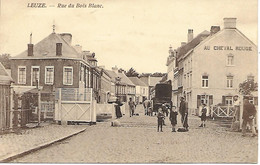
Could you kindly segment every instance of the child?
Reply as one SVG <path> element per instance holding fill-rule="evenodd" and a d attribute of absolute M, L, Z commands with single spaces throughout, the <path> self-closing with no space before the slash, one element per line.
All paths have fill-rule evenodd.
<path fill-rule="evenodd" d="M 157 114 L 158 122 L 158 127 L 157 132 L 159 132 L 159 126 L 161 128 L 161 132 L 164 132 L 162 130 L 162 126 L 164 121 L 164 117 L 165 118 L 163 113 L 162 110 L 161 106 L 158 110 L 158 116 Z"/>
<path fill-rule="evenodd" d="M 152 107 L 149 107 L 148 110 L 148 115 L 151 116 L 152 116 Z"/>
<path fill-rule="evenodd" d="M 205 127 L 206 115 L 207 111 L 206 104 L 203 104 L 202 110 L 201 121 L 201 125 L 198 127 Z"/>
<path fill-rule="evenodd" d="M 172 126 L 172 132 L 176 132 L 175 127 L 177 123 L 177 117 L 178 113 L 176 107 L 177 106 L 173 106 L 170 112 L 170 114 L 169 118 L 171 122 Z"/>

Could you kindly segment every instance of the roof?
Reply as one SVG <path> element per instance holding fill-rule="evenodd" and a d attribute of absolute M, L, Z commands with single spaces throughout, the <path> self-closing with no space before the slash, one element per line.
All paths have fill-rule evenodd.
<path fill-rule="evenodd" d="M 13 80 L 9 75 L 5 68 L 4 67 L 0 61 L 0 84 L 3 85 L 10 85 Z"/>
<path fill-rule="evenodd" d="M 158 83 L 159 83 L 162 78 L 163 77 L 150 77 L 150 82 L 149 86 L 154 86 Z"/>
<path fill-rule="evenodd" d="M 134 84 L 138 86 L 147 86 L 144 82 L 137 77 L 128 77 L 132 82 Z"/>
<path fill-rule="evenodd" d="M 120 83 L 123 85 L 128 85 L 135 86 L 129 78 L 123 73 L 117 73 L 113 71 L 109 70 L 105 70 L 109 75 L 111 78 L 112 82 L 116 82 L 116 78 L 119 77 L 120 79 Z"/>
<path fill-rule="evenodd" d="M 118 73 L 119 77 L 121 78 L 121 82 L 127 85 L 135 86 L 135 84 L 133 84 L 131 80 L 123 73 Z"/>
<path fill-rule="evenodd" d="M 51 34 L 33 46 L 33 56 L 28 56 L 28 50 L 26 50 L 20 54 L 16 56 L 11 58 L 12 59 L 32 59 L 37 58 L 35 59 L 42 58 L 49 58 L 53 57 L 58 58 L 80 58 L 81 60 L 81 54 L 80 54 L 66 41 L 62 38 L 60 34 L 55 33 L 51 33 Z M 56 43 L 62 43 L 62 56 L 56 56 Z"/>
<path fill-rule="evenodd" d="M 117 81 L 114 79 L 118 76 L 117 75 L 114 71 L 108 70 L 105 69 L 105 70 L 111 78 L 111 81 L 113 82 Z"/>
<path fill-rule="evenodd" d="M 177 50 L 178 54 L 177 52 L 178 59 L 179 58 L 187 53 L 194 48 L 202 41 L 210 35 L 210 32 L 209 32 L 205 30 L 206 31 L 204 31 L 196 36 L 196 37 L 185 45 L 181 47 L 180 46 Z"/>

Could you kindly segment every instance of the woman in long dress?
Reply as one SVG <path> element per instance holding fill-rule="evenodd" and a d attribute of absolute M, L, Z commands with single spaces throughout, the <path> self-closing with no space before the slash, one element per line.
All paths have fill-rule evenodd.
<path fill-rule="evenodd" d="M 123 105 L 117 97 L 115 104 L 115 106 L 116 118 L 118 118 L 122 117 L 122 115 L 120 106 L 122 106 Z"/>

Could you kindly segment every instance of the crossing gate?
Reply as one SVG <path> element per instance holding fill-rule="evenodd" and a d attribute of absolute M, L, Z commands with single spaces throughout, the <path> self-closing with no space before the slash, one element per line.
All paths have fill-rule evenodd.
<path fill-rule="evenodd" d="M 80 88 L 59 88 L 56 92 L 55 111 L 55 115 L 54 119 L 59 122 L 64 123 L 74 122 L 77 123 L 84 122 L 91 123 L 95 123 L 96 121 L 96 100 L 93 99 L 92 94 L 92 88 L 78 89 Z"/>
<path fill-rule="evenodd" d="M 213 106 L 211 109 L 211 116 L 214 117 L 223 117 L 232 118 L 233 116 L 234 111 L 234 107 L 232 106 Z"/>

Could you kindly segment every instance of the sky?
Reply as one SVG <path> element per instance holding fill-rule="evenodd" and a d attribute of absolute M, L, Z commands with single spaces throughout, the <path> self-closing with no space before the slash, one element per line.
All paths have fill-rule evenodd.
<path fill-rule="evenodd" d="M 201 32 L 205 30 L 209 31 L 211 26 L 218 25 L 223 29 L 223 18 L 228 17 L 233 17 L 237 18 L 237 28 L 243 33 L 252 41 L 257 45 L 257 25 L 258 21 L 257 16 L 257 0 L 165 0 L 161 1 L 157 0 L 86 0 L 40 0 L 46 4 L 48 8 L 32 8 L 28 7 L 28 3 L 35 3 L 40 1 L 34 0 L 0 0 L 1 4 L 0 13 L 0 54 L 4 53 L 8 53 L 12 56 L 17 55 L 27 49 L 27 45 L 30 40 L 30 33 L 32 33 L 32 43 L 36 44 L 51 33 L 53 24 L 55 24 L 55 33 L 72 33 L 72 45 L 80 44 L 84 50 L 88 50 L 95 53 L 98 61 L 98 65 L 103 65 L 107 70 L 114 66 L 127 70 L 132 67 L 139 73 L 167 72 L 166 62 L 168 55 L 169 46 L 176 48 L 180 46 L 181 42 L 187 42 L 187 35 L 188 29 L 193 29 L 194 37 Z M 62 8 L 57 8 L 59 3 L 66 4 L 84 4 L 88 5 L 90 3 L 101 4 L 104 8 Z"/>

